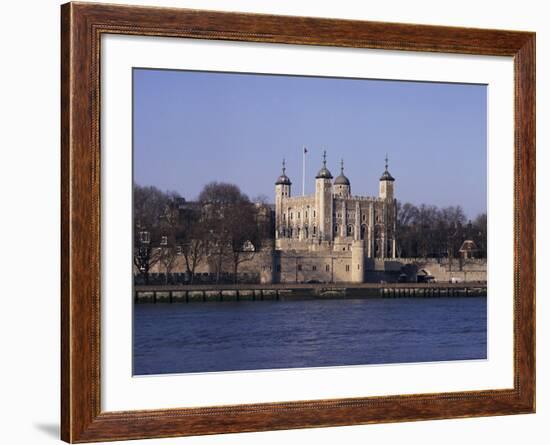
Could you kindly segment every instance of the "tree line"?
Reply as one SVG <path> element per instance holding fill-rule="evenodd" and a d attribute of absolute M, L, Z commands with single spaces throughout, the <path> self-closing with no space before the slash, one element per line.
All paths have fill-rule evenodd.
<path fill-rule="evenodd" d="M 450 206 L 441 208 L 431 205 L 424 204 L 417 206 L 410 203 L 397 202 L 397 252 L 399 257 L 417 257 L 454 258 L 458 256 L 460 248 L 464 240 L 473 240 L 478 248 L 477 256 L 485 258 L 487 254 L 487 213 L 481 213 L 472 221 L 468 221 L 464 211 L 461 206 Z"/>
<path fill-rule="evenodd" d="M 204 186 L 196 202 L 187 202 L 176 192 L 164 192 L 155 187 L 134 184 L 134 265 L 148 284 L 150 270 L 157 265 L 165 274 L 166 280 L 175 267 L 178 256 L 182 257 L 190 282 L 195 279 L 197 268 L 206 261 L 215 267 L 216 282 L 220 281 L 224 264 L 231 263 L 233 279 L 237 279 L 239 267 L 243 262 L 252 260 L 264 240 L 271 236 L 270 217 L 267 207 L 255 205 L 235 184 L 213 182 Z"/>

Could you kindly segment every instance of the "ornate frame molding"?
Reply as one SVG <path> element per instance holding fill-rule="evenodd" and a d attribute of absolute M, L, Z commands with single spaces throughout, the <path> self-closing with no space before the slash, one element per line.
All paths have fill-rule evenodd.
<path fill-rule="evenodd" d="M 84 3 L 69 3 L 61 6 L 61 104 L 61 172 L 61 233 L 61 351 L 61 438 L 69 443 L 329 426 L 527 413 L 535 412 L 535 33 L 523 32 L 282 16 Z M 514 344 L 514 389 L 290 402 L 122 412 L 102 412 L 100 408 L 100 164 L 100 71 L 101 35 L 105 33 L 296 44 L 506 56 L 514 57 L 515 89 Z"/>

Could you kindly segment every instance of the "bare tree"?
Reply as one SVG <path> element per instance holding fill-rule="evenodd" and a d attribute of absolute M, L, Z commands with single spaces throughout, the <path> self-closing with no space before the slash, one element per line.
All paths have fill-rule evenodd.
<path fill-rule="evenodd" d="M 241 201 L 228 208 L 225 215 L 229 246 L 229 253 L 233 267 L 233 278 L 236 283 L 238 279 L 238 268 L 243 262 L 251 261 L 254 257 L 261 244 L 259 226 L 256 217 L 256 210 L 253 204 L 247 201 Z"/>
<path fill-rule="evenodd" d="M 252 260 L 261 243 L 261 224 L 258 209 L 263 207 L 252 204 L 247 196 L 241 192 L 239 188 L 233 184 L 213 182 L 205 186 L 198 198 L 203 207 L 203 218 L 204 226 L 208 234 L 209 243 L 208 248 L 209 253 L 215 260 L 218 282 L 219 280 L 225 258 L 231 260 L 234 280 L 237 281 L 239 265 L 246 261 Z"/>
<path fill-rule="evenodd" d="M 216 281 L 219 283 L 223 267 L 224 258 L 228 255 L 230 246 L 230 236 L 228 224 L 229 220 L 227 216 L 231 208 L 240 202 L 248 199 L 240 190 L 236 185 L 226 183 L 212 182 L 205 186 L 199 195 L 199 201 L 202 207 L 202 214 L 201 218 L 206 232 L 209 246 L 208 253 L 209 257 L 214 260 L 216 271 Z"/>
<path fill-rule="evenodd" d="M 194 283 L 196 268 L 204 261 L 208 251 L 208 233 L 204 226 L 201 218 L 200 211 L 192 208 L 180 213 L 180 229 L 177 242 L 181 247 L 182 254 L 184 258 L 186 269 L 189 276 L 190 283 Z"/>
<path fill-rule="evenodd" d="M 179 228 L 178 207 L 181 197 L 177 192 L 164 192 L 152 186 L 145 187 L 134 183 L 133 194 L 134 238 L 134 263 L 138 271 L 144 278 L 147 285 L 149 281 L 149 272 L 157 263 L 164 267 L 166 283 L 177 259 L 177 255 L 175 242 Z"/>
<path fill-rule="evenodd" d="M 476 244 L 479 250 L 478 254 L 483 257 L 486 257 L 487 253 L 487 213 L 480 213 L 475 219 L 471 225 L 471 236 Z"/>
<path fill-rule="evenodd" d="M 470 236 L 466 226 L 466 216 L 461 206 L 450 206 L 442 208 L 426 205 L 415 206 L 409 203 L 398 203 L 397 216 L 397 231 L 399 256 L 408 257 L 448 257 L 451 261 L 456 256 L 463 241 Z M 475 229 L 480 233 L 479 238 L 483 239 L 482 230 L 486 230 L 486 221 L 479 220 L 480 229 Z"/>
<path fill-rule="evenodd" d="M 146 187 L 134 183 L 133 192 L 133 203 L 134 231 L 135 235 L 139 235 L 139 232 L 144 231 L 152 232 L 159 227 L 160 219 L 161 215 L 163 215 L 170 200 L 168 194 L 152 186 Z"/>
<path fill-rule="evenodd" d="M 186 241 L 182 244 L 182 253 L 184 257 L 185 262 L 187 271 L 190 279 L 190 283 L 194 283 L 196 269 L 203 261 L 207 252 L 207 240 L 203 239 L 199 237 L 200 238 L 191 238 Z"/>
<path fill-rule="evenodd" d="M 160 250 L 157 248 L 153 248 L 149 245 L 144 245 L 134 248 L 134 264 L 138 271 L 144 278 L 145 284 L 149 284 L 149 275 L 150 271 L 160 260 Z"/>
<path fill-rule="evenodd" d="M 179 205 L 183 200 L 177 192 L 166 192 L 167 199 L 163 211 L 159 218 L 160 222 L 160 227 L 161 237 L 159 250 L 160 252 L 160 262 L 164 268 L 165 276 L 165 283 L 169 283 L 169 278 L 172 271 L 176 264 L 178 255 L 177 243 L 177 239 L 182 229 L 181 222 Z"/>
<path fill-rule="evenodd" d="M 173 269 L 176 264 L 177 258 L 177 254 L 176 247 L 172 245 L 169 245 L 158 248 L 160 265 L 161 263 L 164 268 L 164 275 L 165 283 L 168 284 L 170 275 Z"/>
<path fill-rule="evenodd" d="M 160 262 L 160 250 L 158 249 L 161 239 L 161 232 L 160 219 L 166 208 L 166 206 L 169 201 L 167 194 L 154 187 L 144 187 L 134 183 L 133 193 L 134 264 L 137 270 L 144 278 L 146 284 L 149 284 L 149 274 L 152 268 Z"/>

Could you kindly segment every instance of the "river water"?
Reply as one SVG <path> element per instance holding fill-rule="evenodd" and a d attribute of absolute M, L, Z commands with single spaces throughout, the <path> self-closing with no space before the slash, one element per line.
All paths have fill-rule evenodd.
<path fill-rule="evenodd" d="M 134 333 L 133 356 L 134 375 L 289 368 L 480 359 L 487 358 L 486 297 L 467 298 L 319 300 L 298 301 L 220 302 L 177 304 L 137 304 L 134 308 Z"/>

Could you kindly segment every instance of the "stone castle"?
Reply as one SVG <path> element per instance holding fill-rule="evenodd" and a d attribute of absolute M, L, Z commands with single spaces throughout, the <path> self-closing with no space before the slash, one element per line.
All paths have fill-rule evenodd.
<path fill-rule="evenodd" d="M 386 166 L 379 182 L 379 197 L 352 196 L 350 180 L 344 175 L 344 166 L 342 160 L 340 174 L 334 179 L 326 164 L 326 153 L 324 153 L 322 166 L 315 178 L 315 194 L 307 196 L 292 196 L 292 180 L 287 176 L 284 160 L 282 173 L 275 183 L 275 235 L 274 264 L 275 268 L 272 280 L 278 282 L 296 281 L 345 282 L 365 282 L 366 259 L 396 258 L 396 201 L 394 197 L 394 179 L 389 172 L 386 157 Z M 293 273 L 289 277 L 289 268 Z M 263 281 L 270 281 L 266 276 Z"/>
<path fill-rule="evenodd" d="M 242 262 L 239 267 L 239 281 L 269 284 L 276 283 L 340 283 L 395 282 L 405 277 L 407 282 L 416 282 L 418 275 L 432 276 L 437 281 L 486 281 L 486 260 L 469 259 L 464 260 L 396 258 L 397 228 L 397 203 L 395 197 L 395 180 L 389 172 L 387 157 L 384 170 L 379 180 L 379 192 L 377 197 L 352 195 L 350 180 L 344 175 L 344 165 L 342 160 L 339 174 L 335 179 L 327 167 L 326 156 L 324 152 L 321 167 L 315 179 L 315 194 L 292 196 L 292 182 L 286 174 L 286 167 L 283 159 L 282 173 L 275 182 L 275 207 L 257 203 L 259 211 L 270 220 L 274 231 L 273 239 L 265 240 L 262 246 L 256 246 L 249 261 Z M 211 280 L 218 267 L 210 258 L 205 258 L 196 270 L 199 280 Z M 180 255 L 174 266 L 173 273 L 183 275 L 186 267 Z M 229 274 L 232 270 L 232 263 L 223 261 L 221 274 Z M 152 273 L 162 273 L 159 263 L 152 269 Z"/>

